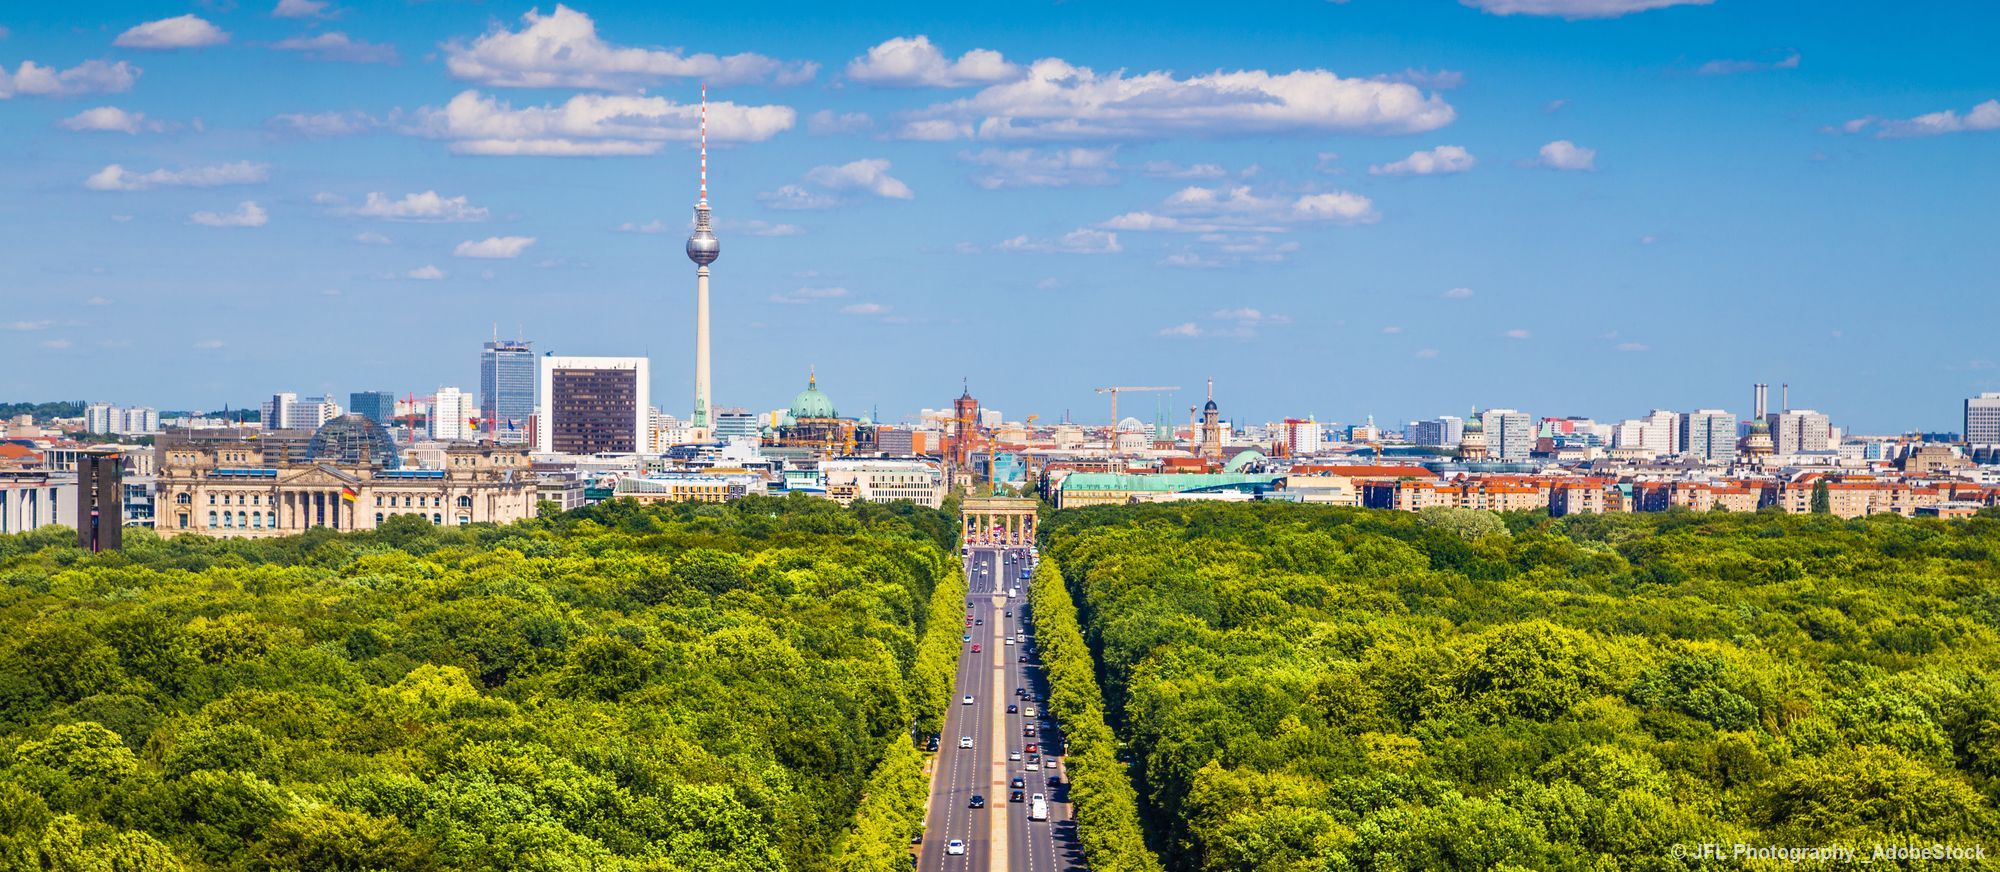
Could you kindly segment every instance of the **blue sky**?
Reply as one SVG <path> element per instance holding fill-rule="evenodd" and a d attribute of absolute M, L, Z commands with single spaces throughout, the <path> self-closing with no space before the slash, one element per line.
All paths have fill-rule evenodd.
<path fill-rule="evenodd" d="M 1654 408 L 1747 407 L 1750 382 L 1792 383 L 1794 406 L 1820 408 L 1857 432 L 1954 428 L 1966 392 L 2000 388 L 1992 259 L 2000 177 L 2000 57 L 1988 46 L 2000 9 L 1988 3 L 1887 4 L 1645 0 L 1350 0 L 1344 3 L 1148 4 L 869 4 L 863 14 L 827 4 L 480 3 L 239 0 L 203 3 L 9 4 L 0 21 L 0 398 L 95 399 L 186 409 L 248 404 L 269 393 L 474 387 L 477 347 L 495 327 L 564 354 L 651 354 L 658 402 L 677 415 L 692 403 L 692 270 L 680 250 L 695 193 L 694 104 L 709 83 L 712 199 L 724 252 L 714 269 L 717 403 L 763 409 L 784 405 L 813 365 L 843 411 L 897 419 L 956 396 L 960 377 L 1009 416 L 1104 418 L 1096 384 L 1180 384 L 1167 414 L 1180 419 L 1211 375 L 1226 412 L 1247 419 L 1406 420 L 1487 405 L 1615 420 Z"/>

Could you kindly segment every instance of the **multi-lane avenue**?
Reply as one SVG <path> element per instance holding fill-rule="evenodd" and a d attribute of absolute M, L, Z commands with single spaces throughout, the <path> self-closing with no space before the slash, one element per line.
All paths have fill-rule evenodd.
<path fill-rule="evenodd" d="M 972 548 L 964 559 L 968 583 L 963 646 L 955 682 L 954 701 L 939 738 L 924 836 L 915 846 L 918 872 L 1023 870 L 1049 872 L 1083 868 L 1061 757 L 1062 737 L 1045 708 L 1046 688 L 1036 659 L 1031 617 L 1027 609 L 1032 557 L 1026 549 Z M 1046 820 L 1030 819 L 1037 794 L 1046 802 Z"/>

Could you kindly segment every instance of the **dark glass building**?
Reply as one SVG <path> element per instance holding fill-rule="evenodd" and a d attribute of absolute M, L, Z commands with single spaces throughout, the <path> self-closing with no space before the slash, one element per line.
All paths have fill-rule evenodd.
<path fill-rule="evenodd" d="M 559 368 L 553 369 L 549 402 L 552 417 L 550 450 L 560 453 L 585 455 L 600 453 L 632 453 L 640 450 L 634 426 L 635 409 L 639 407 L 638 371 L 631 369 Z"/>
<path fill-rule="evenodd" d="M 392 424 L 395 412 L 395 397 L 390 393 L 378 391 L 365 391 L 350 393 L 349 412 L 360 415 L 385 426 Z"/>
<path fill-rule="evenodd" d="M 493 440 L 500 443 L 527 443 L 531 437 L 530 420 L 535 411 L 537 364 L 529 341 L 497 340 L 484 343 L 480 361 L 480 420 Z"/>

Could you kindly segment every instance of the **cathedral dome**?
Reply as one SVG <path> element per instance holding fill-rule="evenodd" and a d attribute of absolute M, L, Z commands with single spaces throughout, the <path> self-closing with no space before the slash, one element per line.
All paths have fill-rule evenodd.
<path fill-rule="evenodd" d="M 392 436 L 383 425 L 363 415 L 350 413 L 333 419 L 316 430 L 308 442 L 307 460 L 349 465 L 367 464 L 380 469 L 396 469 L 400 467 L 400 456 Z"/>
<path fill-rule="evenodd" d="M 796 395 L 790 408 L 790 413 L 794 419 L 801 420 L 812 418 L 836 418 L 836 411 L 831 399 L 816 387 L 816 374 L 810 376 L 808 388 Z"/>

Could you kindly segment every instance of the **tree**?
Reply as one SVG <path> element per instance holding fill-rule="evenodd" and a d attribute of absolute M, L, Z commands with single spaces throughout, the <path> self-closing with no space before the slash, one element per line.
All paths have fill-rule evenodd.
<path fill-rule="evenodd" d="M 1815 514 L 1831 514 L 1831 498 L 1829 485 L 1824 478 L 1815 481 L 1810 498 L 1810 513 Z"/>

